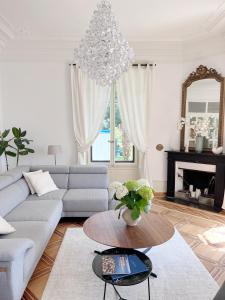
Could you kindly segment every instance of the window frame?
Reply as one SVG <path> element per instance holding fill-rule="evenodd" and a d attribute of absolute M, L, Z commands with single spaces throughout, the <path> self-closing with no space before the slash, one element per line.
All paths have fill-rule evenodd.
<path fill-rule="evenodd" d="M 137 151 L 135 146 L 133 144 L 133 160 L 131 161 L 116 161 L 115 158 L 115 102 L 116 84 L 114 83 L 112 87 L 110 98 L 110 140 L 108 141 L 110 144 L 110 160 L 100 160 L 102 161 L 93 160 L 92 145 L 90 146 L 89 153 L 88 158 L 89 156 L 89 163 L 100 164 L 104 163 L 113 167 L 126 167 L 124 166 L 136 167 L 137 165 Z"/>

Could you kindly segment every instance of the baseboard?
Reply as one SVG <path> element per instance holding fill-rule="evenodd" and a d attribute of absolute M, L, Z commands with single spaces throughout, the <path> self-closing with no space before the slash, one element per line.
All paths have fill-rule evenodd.
<path fill-rule="evenodd" d="M 160 198 L 165 198 L 166 197 L 166 193 L 164 192 L 155 192 L 154 195 L 155 197 Z"/>

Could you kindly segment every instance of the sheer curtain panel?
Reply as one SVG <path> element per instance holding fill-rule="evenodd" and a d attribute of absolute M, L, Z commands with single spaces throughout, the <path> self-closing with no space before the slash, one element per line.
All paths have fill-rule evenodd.
<path fill-rule="evenodd" d="M 95 140 L 102 126 L 103 121 L 106 110 L 110 97 L 111 87 L 102 87 L 96 84 L 93 80 L 89 79 L 86 73 L 82 72 L 79 68 L 74 65 L 71 65 L 71 78 L 72 100 L 72 104 L 73 122 L 75 137 L 77 143 L 78 157 L 78 164 L 86 164 L 88 160 L 87 154 L 90 147 Z"/>
<path fill-rule="evenodd" d="M 151 182 L 150 166 L 149 135 L 148 137 L 149 127 L 149 114 L 151 95 L 151 91 L 152 69 L 149 65 L 145 66 L 137 65 L 139 66 L 132 66 L 129 71 L 123 74 L 117 83 L 118 98 L 120 103 L 121 114 L 122 120 L 130 140 L 134 145 L 139 152 L 139 166 L 140 176 L 147 179 Z"/>

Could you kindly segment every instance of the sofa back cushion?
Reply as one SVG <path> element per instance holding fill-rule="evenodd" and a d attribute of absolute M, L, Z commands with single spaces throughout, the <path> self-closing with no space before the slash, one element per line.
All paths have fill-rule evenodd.
<path fill-rule="evenodd" d="M 69 167 L 67 166 L 44 166 L 40 165 L 38 166 L 31 166 L 30 171 L 36 171 L 41 169 L 43 172 L 48 171 L 57 187 L 60 189 L 67 189 L 68 187 L 69 169 Z"/>
<path fill-rule="evenodd" d="M 74 166 L 70 167 L 69 182 L 69 189 L 107 189 L 108 187 L 108 178 L 107 171 L 108 171 L 106 166 L 96 166 L 92 165 L 94 166 Z"/>
<path fill-rule="evenodd" d="M 17 206 L 27 198 L 29 194 L 29 188 L 27 184 L 24 179 L 19 179 L 19 180 L 8 186 L 0 190 L 0 214 L 3 218 L 6 215 Z"/>
<path fill-rule="evenodd" d="M 10 185 L 13 183 L 14 183 L 23 177 L 23 172 L 29 172 L 30 168 L 26 166 L 21 166 L 10 170 L 4 173 L 0 174 L 0 190 L 1 190 Z"/>

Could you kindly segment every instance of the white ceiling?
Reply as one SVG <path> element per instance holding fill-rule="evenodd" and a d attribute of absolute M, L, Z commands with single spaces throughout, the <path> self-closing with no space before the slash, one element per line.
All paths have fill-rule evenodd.
<path fill-rule="evenodd" d="M 117 17 L 122 32 L 127 39 L 133 41 L 182 41 L 202 37 L 206 37 L 223 33 L 225 29 L 225 0 L 112 0 L 113 11 Z M 0 0 L 0 42 L 4 42 L 4 36 L 19 39 L 38 39 L 77 40 L 81 38 L 88 26 L 89 21 L 93 11 L 99 1 L 95 0 Z"/>

